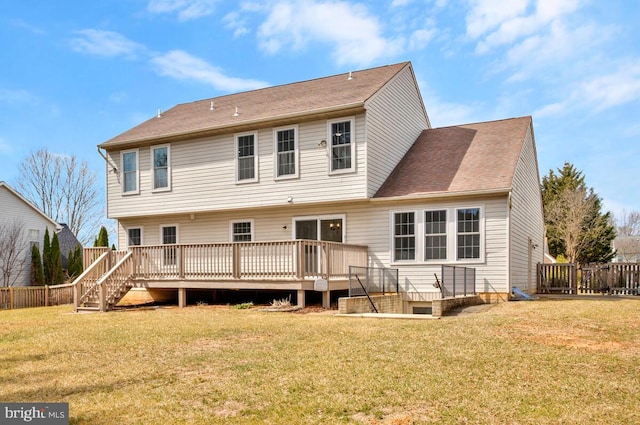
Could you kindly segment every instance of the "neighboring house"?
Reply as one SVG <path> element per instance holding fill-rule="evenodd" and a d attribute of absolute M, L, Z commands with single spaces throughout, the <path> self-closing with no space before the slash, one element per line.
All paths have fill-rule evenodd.
<path fill-rule="evenodd" d="M 26 286 L 30 285 L 31 249 L 32 245 L 36 244 L 41 252 L 45 232 L 47 228 L 51 237 L 56 232 L 58 224 L 42 212 L 3 181 L 0 181 L 0 225 L 4 230 L 3 234 L 0 234 L 0 238 L 6 238 L 10 229 L 16 226 L 22 230 L 22 236 L 15 246 L 20 248 L 20 257 L 25 260 L 15 270 L 9 286 Z M 0 256 L 0 263 L 5 259 L 6 250 Z"/>
<path fill-rule="evenodd" d="M 60 227 L 57 233 L 59 242 L 63 268 L 66 269 L 68 265 L 68 261 L 69 253 L 74 251 L 79 244 L 81 248 L 83 246 L 80 242 L 70 229 L 67 224 L 61 222 Z"/>
<path fill-rule="evenodd" d="M 640 262 L 640 235 L 633 236 L 619 236 L 614 239 L 612 245 L 616 255 L 612 261 L 620 263 L 635 263 Z"/>
<path fill-rule="evenodd" d="M 118 246 L 130 248 L 137 264 L 132 285 L 148 288 L 178 289 L 183 304 L 187 289 L 289 289 L 297 292 L 298 304 L 304 305 L 305 291 L 323 290 L 323 304 L 328 305 L 330 291 L 346 288 L 345 271 L 349 265 L 397 268 L 406 311 L 440 296 L 433 284 L 443 264 L 476 268 L 476 290 L 488 301 L 507 300 L 513 286 L 535 292 L 535 264 L 544 261 L 544 227 L 538 169 L 532 119 L 525 117 L 432 129 L 410 62 L 180 104 L 98 146 L 106 152 L 108 217 L 118 221 Z M 312 244 L 300 240 L 323 241 Z"/>

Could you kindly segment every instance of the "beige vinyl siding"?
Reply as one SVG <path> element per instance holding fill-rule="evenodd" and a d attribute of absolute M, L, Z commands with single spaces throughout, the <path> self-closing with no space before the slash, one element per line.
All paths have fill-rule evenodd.
<path fill-rule="evenodd" d="M 372 197 L 380 187 L 423 130 L 431 128 L 420 97 L 411 67 L 407 66 L 368 101 L 366 105 L 367 111 L 367 196 Z"/>
<path fill-rule="evenodd" d="M 39 234 L 37 240 L 40 252 L 42 253 L 45 230 L 48 229 L 51 239 L 56 231 L 54 224 L 37 211 L 32 206 L 13 194 L 10 190 L 0 186 L 0 225 L 6 226 L 10 228 L 15 224 L 22 225 L 23 233 L 21 245 L 23 245 L 26 262 L 22 268 L 21 273 L 17 276 L 15 286 L 26 286 L 30 284 L 31 248 L 29 231 L 33 229 L 38 231 Z"/>
<path fill-rule="evenodd" d="M 418 202 L 398 204 L 372 203 L 366 200 L 347 203 L 334 203 L 318 206 L 289 205 L 284 207 L 196 214 L 192 220 L 190 214 L 125 219 L 119 221 L 119 246 L 126 246 L 126 227 L 143 227 L 144 245 L 160 244 L 160 226 L 169 224 L 178 226 L 179 244 L 230 242 L 229 228 L 232 220 L 253 220 L 255 240 L 260 241 L 294 239 L 293 217 L 329 216 L 344 215 L 345 243 L 368 245 L 371 266 L 384 267 L 398 267 L 401 290 L 413 298 L 430 299 L 439 293 L 433 286 L 435 272 L 440 277 L 440 263 L 427 264 L 423 262 L 399 265 L 391 263 L 391 236 L 390 215 L 392 211 L 455 208 L 474 206 L 482 206 L 485 223 L 483 238 L 485 249 L 483 262 L 467 264 L 453 261 L 448 264 L 468 265 L 477 269 L 477 290 L 483 292 L 506 292 L 508 287 L 506 218 L 507 214 L 507 203 L 506 196 L 498 198 L 477 198 L 432 202 Z"/>
<path fill-rule="evenodd" d="M 172 185 L 170 191 L 152 193 L 152 181 L 150 147 L 139 148 L 140 180 L 140 193 L 135 195 L 123 195 L 118 181 L 121 177 L 116 173 L 107 173 L 108 187 L 108 216 L 114 218 L 197 212 L 265 206 L 285 205 L 289 196 L 293 197 L 294 204 L 365 198 L 365 164 L 364 115 L 355 116 L 354 140 L 355 144 L 356 172 L 333 175 L 329 174 L 328 151 L 319 145 L 322 140 L 327 140 L 327 120 L 320 120 L 298 124 L 299 160 L 299 178 L 280 180 L 275 179 L 273 127 L 257 129 L 258 169 L 258 182 L 237 184 L 235 177 L 235 142 L 233 134 L 191 141 L 172 143 L 170 148 Z M 109 160 L 119 171 L 121 167 L 119 151 L 109 152 Z"/>
<path fill-rule="evenodd" d="M 512 186 L 510 229 L 510 278 L 512 286 L 518 286 L 521 290 L 534 291 L 536 286 L 536 264 L 544 260 L 544 222 L 538 168 L 534 141 L 531 127 L 529 127 L 517 165 Z M 532 261 L 529 265 L 529 239 L 536 248 L 531 250 Z"/>

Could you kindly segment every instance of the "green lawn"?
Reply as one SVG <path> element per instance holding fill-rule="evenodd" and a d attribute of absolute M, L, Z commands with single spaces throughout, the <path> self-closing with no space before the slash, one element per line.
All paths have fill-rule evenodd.
<path fill-rule="evenodd" d="M 0 402 L 69 402 L 71 424 L 208 424 L 217 423 L 326 424 L 343 423 L 366 424 L 529 424 L 640 423 L 640 300 L 611 300 L 605 296 L 592 299 L 501 303 L 481 313 L 433 320 L 400 320 L 333 317 L 327 314 L 271 313 L 225 307 L 200 306 L 74 315 L 70 306 L 0 311 Z"/>

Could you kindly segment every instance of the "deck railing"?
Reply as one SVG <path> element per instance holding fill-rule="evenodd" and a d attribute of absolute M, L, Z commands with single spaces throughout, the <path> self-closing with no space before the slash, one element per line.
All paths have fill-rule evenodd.
<path fill-rule="evenodd" d="M 349 265 L 358 265 L 365 266 L 367 262 L 367 247 L 333 242 L 305 240 L 249 242 L 139 246 L 131 247 L 133 255 L 133 278 L 139 279 L 231 280 L 244 279 L 271 280 L 295 280 L 319 277 L 328 278 L 349 277 Z"/>

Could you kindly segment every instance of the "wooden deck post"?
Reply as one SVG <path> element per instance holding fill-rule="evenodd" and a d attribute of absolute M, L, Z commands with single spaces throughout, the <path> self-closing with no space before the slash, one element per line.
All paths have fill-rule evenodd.
<path fill-rule="evenodd" d="M 178 291 L 178 302 L 179 308 L 183 308 L 186 307 L 186 288 L 179 288 Z"/>
<path fill-rule="evenodd" d="M 303 290 L 298 290 L 297 293 L 297 306 L 301 308 L 304 308 L 305 306 L 305 291 Z"/>
<path fill-rule="evenodd" d="M 322 304 L 323 308 L 328 309 L 330 309 L 330 290 L 328 290 L 322 292 Z"/>

